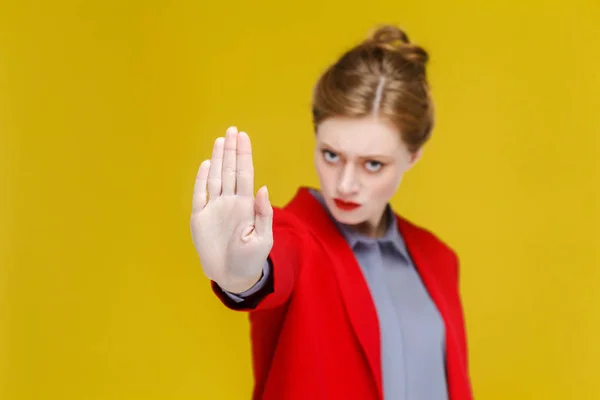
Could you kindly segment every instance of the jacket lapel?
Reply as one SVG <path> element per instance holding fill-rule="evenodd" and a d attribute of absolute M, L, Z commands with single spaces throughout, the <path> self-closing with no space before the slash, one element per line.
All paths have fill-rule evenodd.
<path fill-rule="evenodd" d="M 306 188 L 300 188 L 297 194 L 287 207 L 295 214 L 310 222 L 310 226 L 315 227 L 313 234 L 319 238 L 332 263 L 347 315 L 353 330 L 360 344 L 373 376 L 374 381 L 378 391 L 379 399 L 383 398 L 379 328 L 378 318 L 368 286 L 352 250 L 327 213 L 319 203 Z"/>
<path fill-rule="evenodd" d="M 421 278 L 444 321 L 446 336 L 446 370 L 449 388 L 450 399 L 470 399 L 469 386 L 464 374 L 463 357 L 460 348 L 457 328 L 454 326 L 456 319 L 451 310 L 448 300 L 444 294 L 443 287 L 444 283 L 439 281 L 440 274 L 436 273 L 436 267 L 433 263 L 432 257 L 427 255 L 420 233 L 414 226 L 407 221 L 397 216 L 398 227 L 403 237 L 410 255 Z M 440 276 L 447 276 L 445 273 Z"/>

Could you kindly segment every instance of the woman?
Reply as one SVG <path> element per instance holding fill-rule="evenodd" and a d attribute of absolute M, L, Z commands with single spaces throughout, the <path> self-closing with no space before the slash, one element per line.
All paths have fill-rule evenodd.
<path fill-rule="evenodd" d="M 366 41 L 346 53 L 320 77 L 314 92 L 313 113 L 316 142 L 314 160 L 320 183 L 320 190 L 302 187 L 284 208 L 271 207 L 266 187 L 259 188 L 255 199 L 250 137 L 233 127 L 215 141 L 212 158 L 201 164 L 195 187 L 191 223 L 192 235 L 204 271 L 218 297 L 230 309 L 249 312 L 255 377 L 254 399 L 379 399 L 460 400 L 472 398 L 468 373 L 466 336 L 458 288 L 458 260 L 455 252 L 430 233 L 394 213 L 388 205 L 404 174 L 417 162 L 433 128 L 433 109 L 426 77 L 427 52 L 422 48 L 410 43 L 405 33 L 393 26 L 382 26 Z"/>

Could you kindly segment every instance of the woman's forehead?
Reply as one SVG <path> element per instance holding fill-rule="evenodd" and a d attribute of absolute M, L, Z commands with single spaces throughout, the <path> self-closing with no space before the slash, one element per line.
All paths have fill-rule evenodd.
<path fill-rule="evenodd" d="M 319 127 L 317 131 L 317 143 L 323 146 L 329 147 L 333 150 L 357 157 L 364 157 L 377 155 L 388 156 L 395 156 L 401 148 L 401 141 L 398 133 L 389 126 L 374 119 L 330 119 L 323 122 Z"/>

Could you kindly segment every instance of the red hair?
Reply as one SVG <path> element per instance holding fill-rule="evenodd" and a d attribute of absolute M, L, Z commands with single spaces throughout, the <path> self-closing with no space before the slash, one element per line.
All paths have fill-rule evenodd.
<path fill-rule="evenodd" d="M 383 119 L 395 127 L 410 151 L 415 152 L 422 147 L 429 138 L 433 128 L 434 112 L 426 75 L 426 65 L 429 59 L 428 54 L 422 47 L 412 44 L 405 32 L 394 26 L 384 25 L 375 30 L 371 36 L 360 44 L 345 53 L 325 71 L 316 84 L 313 97 L 313 124 L 316 129 L 321 122 L 332 117 L 360 118 L 372 115 Z"/>

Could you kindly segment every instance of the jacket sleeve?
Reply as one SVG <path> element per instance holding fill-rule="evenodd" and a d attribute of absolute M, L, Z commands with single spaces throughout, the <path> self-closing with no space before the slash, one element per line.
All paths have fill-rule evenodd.
<path fill-rule="evenodd" d="M 296 217 L 285 210 L 273 207 L 273 235 L 274 243 L 268 258 L 269 273 L 261 288 L 253 293 L 243 297 L 241 301 L 232 297 L 223 291 L 215 282 L 211 281 L 212 290 L 225 306 L 233 310 L 244 311 L 258 311 L 278 307 L 286 303 L 292 294 L 302 267 L 311 255 L 311 237 L 305 225 Z"/>

